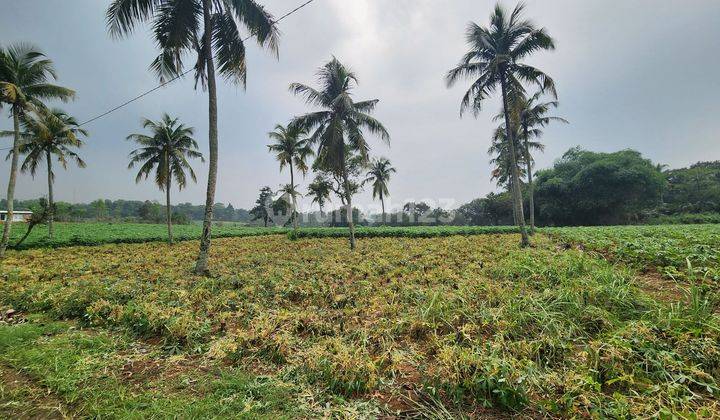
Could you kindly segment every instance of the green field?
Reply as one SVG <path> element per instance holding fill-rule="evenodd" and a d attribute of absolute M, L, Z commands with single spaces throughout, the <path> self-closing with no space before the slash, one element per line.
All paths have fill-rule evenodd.
<path fill-rule="evenodd" d="M 659 271 L 664 276 L 679 280 L 686 280 L 689 272 L 688 262 L 692 269 L 693 277 L 713 283 L 720 284 L 720 223 L 711 225 L 677 225 L 559 228 L 549 228 L 544 231 L 559 239 L 568 243 L 579 245 L 588 250 L 599 252 L 612 260 L 628 264 L 642 270 L 651 268 Z"/>
<path fill-rule="evenodd" d="M 87 222 L 89 223 L 55 223 L 55 236 L 52 240 L 48 238 L 47 227 L 42 225 L 37 226 L 23 243 L 21 249 L 74 246 L 88 246 L 117 243 L 140 243 L 167 240 L 167 226 L 159 224 Z M 240 237 L 281 233 L 286 233 L 286 229 L 278 228 L 267 228 L 249 227 L 234 223 L 225 223 L 221 222 L 214 225 L 213 232 L 213 237 Z M 174 238 L 179 241 L 198 239 L 202 232 L 202 224 L 173 225 Z M 14 224 L 11 237 L 11 244 L 17 241 L 25 234 L 26 224 Z"/>
<path fill-rule="evenodd" d="M 582 228 L 552 229 L 536 236 L 534 249 L 519 249 L 518 235 L 457 228 L 459 235 L 447 236 L 449 228 L 380 229 L 360 240 L 357 252 L 349 252 L 345 239 L 332 237 L 291 239 L 286 235 L 218 239 L 212 249 L 213 278 L 191 275 L 197 242 L 124 244 L 12 251 L 0 270 L 0 306 L 17 312 L 0 320 L 0 417 L 12 418 L 28 412 L 38 417 L 110 417 L 371 418 L 385 416 L 418 417 L 590 417 L 720 416 L 720 320 L 717 313 L 717 289 L 700 283 L 711 282 L 717 250 L 717 226 Z M 647 270 L 662 270 L 669 289 L 664 293 L 648 289 Z M 684 252 L 688 252 L 696 271 L 679 277 Z M 317 229 L 315 235 L 333 235 L 343 230 Z M 123 237 L 121 230 L 104 233 L 105 237 Z M 677 256 L 668 256 L 667 247 L 677 248 Z"/>
<path fill-rule="evenodd" d="M 55 223 L 55 236 L 51 241 L 47 234 L 47 227 L 37 226 L 22 244 L 20 249 L 45 248 L 53 248 L 71 246 L 90 246 L 103 244 L 124 243 L 162 242 L 167 240 L 167 225 L 155 224 L 121 223 L 87 223 Z M 460 226 L 420 227 L 358 227 L 356 233 L 357 238 L 376 237 L 429 237 L 459 235 L 470 235 L 515 232 L 515 228 L 507 226 L 480 226 L 474 227 Z M 213 228 L 213 236 L 218 238 L 231 237 L 241 237 L 290 233 L 291 229 L 272 227 L 268 228 L 258 227 L 249 227 L 234 223 L 218 222 Z M 299 238 L 322 237 L 345 237 L 349 234 L 347 228 L 303 228 L 295 236 Z M 199 239 L 203 228 L 200 224 L 173 226 L 174 238 L 179 241 Z M 24 234 L 27 227 L 23 224 L 14 224 L 11 242 L 17 242 Z"/>
<path fill-rule="evenodd" d="M 255 418 L 496 417 L 711 417 L 720 415 L 720 318 L 717 312 L 717 288 L 711 287 L 718 226 L 695 226 L 549 229 L 535 236 L 533 249 L 518 248 L 519 235 L 486 233 L 445 236 L 447 228 L 380 229 L 371 237 L 360 238 L 356 252 L 350 252 L 345 239 L 329 237 L 292 239 L 285 235 L 217 239 L 211 251 L 212 278 L 191 275 L 197 243 L 191 240 L 171 246 L 162 243 L 120 244 L 11 251 L 0 272 L 0 417 L 14 418 L 20 416 L 110 418 Z M 670 294 L 648 289 L 647 272 L 656 270 L 661 277 L 652 286 L 668 284 Z M 679 277 L 684 251 L 690 251 L 695 271 Z M 670 258 L 659 243 L 663 237 L 679 250 Z M 334 236 L 334 228 L 315 233 Z"/>

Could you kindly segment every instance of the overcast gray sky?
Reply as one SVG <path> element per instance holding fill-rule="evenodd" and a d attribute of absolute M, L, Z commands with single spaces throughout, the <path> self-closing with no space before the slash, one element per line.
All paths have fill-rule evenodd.
<path fill-rule="evenodd" d="M 408 199 L 451 199 L 460 204 L 496 189 L 491 182 L 487 151 L 498 101 L 491 101 L 476 120 L 470 115 L 460 119 L 458 109 L 465 82 L 448 91 L 442 79 L 465 51 L 463 32 L 470 19 L 485 26 L 495 2 L 483 0 L 318 0 L 281 23 L 280 60 L 249 44 L 247 90 L 220 82 L 219 91 L 220 164 L 216 201 L 243 207 L 251 206 L 261 185 L 277 186 L 288 181 L 266 148 L 268 130 L 309 109 L 286 89 L 291 82 L 314 83 L 316 70 L 334 54 L 360 76 L 356 99 L 380 98 L 377 116 L 392 133 L 391 148 L 373 139 L 372 154 L 389 157 L 398 171 L 389 185 L 394 205 Z M 720 1 L 714 0 L 538 0 L 528 1 L 526 15 L 556 38 L 557 51 L 539 54 L 530 61 L 556 79 L 561 106 L 558 112 L 572 124 L 549 127 L 545 134 L 546 152 L 536 158 L 539 167 L 547 167 L 568 148 L 577 145 L 597 152 L 633 148 L 654 160 L 677 168 L 701 160 L 720 160 Z M 146 26 L 125 40 L 111 40 L 106 32 L 104 13 L 109 1 L 91 0 L 0 0 L 0 44 L 26 40 L 39 46 L 55 62 L 62 85 L 77 89 L 77 101 L 63 106 L 80 120 L 85 120 L 157 84 L 148 66 L 157 53 Z M 56 199 L 84 203 L 98 198 L 163 199 L 152 182 L 135 185 L 133 173 L 126 169 L 127 155 L 134 146 L 124 140 L 128 133 L 140 131 L 140 117 L 156 119 L 165 111 L 196 128 L 202 151 L 207 152 L 207 98 L 205 92 L 194 90 L 191 76 L 87 126 L 91 135 L 81 152 L 89 167 L 57 172 Z M 207 168 L 196 162 L 199 182 L 174 195 L 173 202 L 203 203 Z M 21 175 L 17 196 L 23 200 L 47 194 L 44 176 Z M 277 17 L 299 4 L 302 0 L 260 0 Z M 11 128 L 6 109 L 0 115 L 0 129 Z M 5 184 L 9 163 L 1 161 L 0 180 Z M 371 199 L 368 191 L 357 201 L 368 204 Z M 9 145 L 8 139 L 0 139 L 0 148 Z M 511 8 L 516 2 L 504 1 Z"/>

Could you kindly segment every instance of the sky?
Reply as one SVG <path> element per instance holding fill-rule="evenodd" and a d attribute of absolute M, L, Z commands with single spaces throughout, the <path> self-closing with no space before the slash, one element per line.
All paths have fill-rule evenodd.
<path fill-rule="evenodd" d="M 278 123 L 286 124 L 293 116 L 314 110 L 287 90 L 291 82 L 314 84 L 316 70 L 334 55 L 357 74 L 360 84 L 354 92 L 355 100 L 381 99 L 375 115 L 391 133 L 390 147 L 371 137 L 371 155 L 388 157 L 397 171 L 390 182 L 391 206 L 416 199 L 451 208 L 498 189 L 491 181 L 488 148 L 500 102 L 493 97 L 478 116 L 459 116 L 459 102 L 469 81 L 447 89 L 443 77 L 465 52 L 464 31 L 470 21 L 486 26 L 495 1 L 481 0 L 317 0 L 280 23 L 281 36 L 279 58 L 247 42 L 248 89 L 220 81 L 218 91 L 220 155 L 216 201 L 249 209 L 264 184 L 275 188 L 290 181 L 287 170 L 281 173 L 274 157 L 267 151 L 268 133 Z M 720 160 L 720 1 L 714 0 L 527 0 L 526 16 L 547 30 L 556 42 L 556 51 L 539 53 L 525 62 L 539 67 L 555 79 L 561 104 L 556 113 L 571 123 L 551 126 L 544 131 L 545 153 L 536 156 L 537 168 L 547 168 L 569 148 L 579 145 L 588 150 L 610 152 L 632 147 L 654 161 L 680 168 L 701 160 Z M 157 53 L 148 26 L 141 26 L 129 37 L 117 41 L 108 36 L 104 19 L 109 0 L 0 0 L 0 46 L 23 40 L 37 45 L 55 62 L 60 84 L 77 90 L 76 101 L 60 105 L 82 122 L 155 86 L 159 82 L 148 68 Z M 159 119 L 164 111 L 196 129 L 196 138 L 207 155 L 207 93 L 196 89 L 191 75 L 86 126 L 91 133 L 80 153 L 89 165 L 84 169 L 57 170 L 55 200 L 86 203 L 99 198 L 163 201 L 164 196 L 151 181 L 135 184 L 135 173 L 127 169 L 128 155 L 134 145 L 124 139 L 128 134 L 142 132 L 141 118 Z M 173 193 L 173 202 L 204 203 L 207 166 L 197 161 L 198 183 Z M 16 196 L 22 200 L 47 195 L 45 176 L 41 171 L 34 180 L 28 173 L 19 178 Z M 299 5 L 304 0 L 259 0 L 277 17 Z M 363 207 L 373 205 L 370 187 L 355 200 Z M 12 124 L 6 108 L 0 112 L 0 130 L 9 130 Z M 0 159 L 0 182 L 5 183 L 10 163 Z M 313 178 L 310 174 L 300 182 L 302 192 Z M 302 198 L 301 208 L 310 206 L 310 198 Z M 10 139 L 0 139 L 0 148 L 10 145 Z M 516 3 L 504 0 L 503 5 L 513 7 Z"/>

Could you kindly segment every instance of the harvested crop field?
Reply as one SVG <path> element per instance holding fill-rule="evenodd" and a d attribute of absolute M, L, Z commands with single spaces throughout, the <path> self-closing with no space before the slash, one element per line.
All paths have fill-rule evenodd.
<path fill-rule="evenodd" d="M 29 250 L 10 253 L 1 270 L 0 293 L 2 306 L 15 311 L 0 324 L 0 366 L 22 377 L 27 385 L 44 389 L 69 412 L 77 416 L 126 417 L 218 416 L 249 417 L 367 417 L 390 416 L 445 417 L 570 416 L 625 417 L 691 414 L 717 417 L 720 368 L 720 322 L 712 304 L 714 290 L 694 286 L 690 277 L 683 286 L 695 298 L 669 302 L 643 290 L 637 268 L 538 234 L 535 248 L 518 249 L 516 234 L 427 238 L 366 238 L 351 252 L 343 238 L 289 239 L 283 235 L 218 239 L 212 249 L 213 278 L 190 275 L 197 243 L 191 240 L 171 246 L 155 243 Z M 0 392 L 0 414 L 12 413 L 22 391 Z"/>

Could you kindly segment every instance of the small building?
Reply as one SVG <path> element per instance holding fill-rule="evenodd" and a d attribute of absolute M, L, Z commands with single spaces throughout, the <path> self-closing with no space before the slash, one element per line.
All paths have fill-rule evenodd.
<path fill-rule="evenodd" d="M 33 212 L 31 211 L 18 210 L 13 212 L 13 222 L 27 222 L 31 219 Z M 4 222 L 7 220 L 8 212 L 4 210 L 0 210 L 0 222 Z"/>

